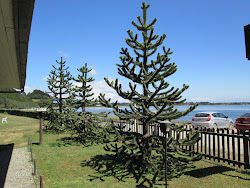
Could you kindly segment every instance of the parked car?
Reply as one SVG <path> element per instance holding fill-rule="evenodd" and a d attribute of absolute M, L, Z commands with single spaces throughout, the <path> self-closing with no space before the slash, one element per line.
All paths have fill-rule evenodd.
<path fill-rule="evenodd" d="M 250 112 L 246 113 L 237 118 L 235 122 L 235 126 L 237 130 L 250 130 Z"/>
<path fill-rule="evenodd" d="M 233 120 L 231 119 L 227 116 L 222 113 L 218 112 L 202 112 L 195 114 L 192 119 L 192 124 L 194 127 L 195 128 L 199 127 L 212 128 L 228 128 L 232 129 L 234 126 Z"/>

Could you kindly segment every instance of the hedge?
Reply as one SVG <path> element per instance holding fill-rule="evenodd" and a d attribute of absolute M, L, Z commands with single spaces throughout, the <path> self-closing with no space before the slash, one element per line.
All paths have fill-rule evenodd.
<path fill-rule="evenodd" d="M 18 110 L 17 109 L 13 110 L 15 109 L 0 109 L 0 113 L 7 113 L 11 115 L 14 115 L 27 117 L 39 119 L 40 117 L 40 116 L 39 112 L 35 111 Z M 48 115 L 47 112 L 43 112 L 43 118 L 46 119 L 47 119 Z"/>

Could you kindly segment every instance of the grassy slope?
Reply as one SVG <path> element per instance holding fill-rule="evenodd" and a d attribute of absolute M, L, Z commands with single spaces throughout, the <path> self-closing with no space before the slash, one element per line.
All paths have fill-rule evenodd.
<path fill-rule="evenodd" d="M 39 133 L 38 134 L 39 126 L 39 120 L 37 119 L 30 118 L 5 114 L 0 114 L 0 145 L 9 144 L 14 143 L 14 147 L 17 148 L 26 146 L 28 143 L 28 137 L 35 140 L 35 139 Z M 7 124 L 5 123 L 2 124 L 2 119 L 3 117 L 7 117 Z"/>
<path fill-rule="evenodd" d="M 121 182 L 115 177 L 119 177 L 119 174 L 104 173 L 102 174 L 95 172 L 97 171 L 88 166 L 84 166 L 83 162 L 88 160 L 97 155 L 102 155 L 106 154 L 102 145 L 100 145 L 83 148 L 84 147 L 61 139 L 70 136 L 66 134 L 57 135 L 51 134 L 44 134 L 44 143 L 42 146 L 33 144 L 34 157 L 37 158 L 38 172 L 44 176 L 44 182 L 46 187 L 71 187 L 69 188 L 80 187 L 135 187 L 136 183 L 134 179 L 126 176 Z M 250 183 L 250 172 L 236 170 L 232 167 L 220 166 L 209 161 L 201 161 L 194 163 L 198 168 L 191 169 L 184 175 L 169 182 L 170 187 L 240 187 L 249 187 Z M 39 120 L 29 118 L 0 114 L 0 120 L 4 117 L 8 117 L 8 124 L 1 124 L 0 129 L 0 145 L 14 143 L 15 147 L 23 147 L 27 145 L 28 136 L 32 137 L 33 143 L 37 143 L 39 140 L 39 135 L 38 131 L 39 125 Z M 98 178 L 91 181 L 89 180 L 95 176 L 104 178 Z M 158 185 L 155 187 L 163 187 L 165 186 Z"/>

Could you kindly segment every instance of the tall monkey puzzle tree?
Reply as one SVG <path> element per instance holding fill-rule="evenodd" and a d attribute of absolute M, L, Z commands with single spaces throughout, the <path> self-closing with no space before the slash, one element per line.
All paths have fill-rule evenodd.
<path fill-rule="evenodd" d="M 58 68 L 53 65 L 54 70 L 51 70 L 49 77 L 47 81 L 48 83 L 48 87 L 52 94 L 53 99 L 58 102 L 57 103 L 59 108 L 56 112 L 51 105 L 50 111 L 51 117 L 51 128 L 57 130 L 62 129 L 62 126 L 64 122 L 65 118 L 64 116 L 68 114 L 72 104 L 69 102 L 73 96 L 72 97 L 72 92 L 71 88 L 72 84 L 70 81 L 72 80 L 72 76 L 68 70 L 69 67 L 66 67 L 66 61 L 63 61 L 63 60 L 62 56 L 60 62 L 56 60 L 57 64 L 59 64 Z M 60 126 L 56 125 L 59 124 Z"/>
<path fill-rule="evenodd" d="M 130 110 L 123 110 L 118 107 L 117 101 L 111 105 L 111 99 L 105 99 L 105 94 L 100 94 L 99 98 L 103 106 L 114 108 L 114 114 L 123 120 L 137 119 L 142 123 L 143 129 L 143 135 L 135 134 L 138 146 L 133 146 L 135 151 L 139 149 L 138 155 L 135 158 L 142 163 L 142 166 L 150 166 L 152 161 L 154 142 L 149 134 L 149 128 L 150 122 L 158 121 L 167 119 L 170 120 L 177 119 L 190 113 L 198 104 L 193 105 L 183 112 L 174 109 L 174 105 L 184 103 L 186 99 L 182 99 L 181 95 L 188 87 L 185 83 L 181 89 L 172 87 L 170 85 L 167 81 L 167 78 L 176 72 L 177 66 L 173 63 L 169 63 L 170 60 L 169 55 L 173 53 L 163 46 L 163 56 L 158 53 L 155 60 L 150 59 L 156 52 L 158 47 L 162 44 L 167 35 L 163 34 L 159 39 L 159 35 L 154 35 L 154 25 L 157 21 L 156 17 L 149 25 L 147 22 L 147 10 L 150 6 L 143 2 L 141 7 L 143 11 L 143 20 L 139 15 L 138 17 L 139 25 L 132 20 L 132 24 L 141 32 L 143 41 L 141 42 L 138 41 L 138 34 L 133 35 L 133 32 L 129 30 L 127 32 L 129 36 L 126 40 L 127 45 L 132 48 L 136 58 L 132 57 L 127 49 L 122 48 L 120 53 L 123 55 L 120 58 L 122 64 L 117 64 L 119 74 L 131 80 L 129 84 L 130 91 L 123 91 L 121 84 L 118 83 L 118 79 L 114 81 L 110 81 L 106 78 L 104 78 L 107 84 L 111 87 L 116 90 L 117 94 L 123 98 L 131 101 L 130 106 Z M 120 147 L 114 146 L 114 151 L 121 153 L 127 153 L 128 156 L 135 153 L 131 152 L 127 152 L 127 148 L 131 148 L 122 138 L 124 146 Z M 163 131 L 166 127 L 161 127 Z M 106 149 L 111 150 L 108 146 Z M 197 142 L 197 134 L 195 137 Z"/>
<path fill-rule="evenodd" d="M 143 42 L 138 42 L 138 33 L 133 36 L 133 32 L 129 30 L 127 31 L 130 38 L 126 38 L 126 42 L 134 51 L 136 58 L 131 57 L 127 49 L 122 48 L 120 53 L 124 56 L 120 57 L 122 64 L 117 64 L 119 74 L 131 80 L 136 84 L 129 83 L 130 91 L 122 91 L 122 86 L 118 83 L 118 79 L 110 82 L 107 78 L 104 78 L 109 86 L 116 90 L 117 94 L 123 98 L 127 99 L 136 104 L 136 106 L 130 105 L 131 111 L 119 109 L 117 102 L 111 105 L 110 100 L 105 100 L 105 94 L 101 94 L 99 98 L 100 98 L 102 105 L 114 108 L 114 113 L 121 119 L 138 119 L 143 125 L 143 135 L 145 139 L 149 134 L 149 123 L 154 121 L 167 119 L 171 120 L 179 118 L 186 115 L 194 109 L 197 105 L 195 104 L 185 111 L 181 112 L 174 108 L 175 103 L 176 104 L 184 103 L 186 99 L 181 100 L 181 95 L 189 86 L 184 84 L 182 89 L 171 87 L 169 88 L 170 84 L 166 80 L 169 76 L 175 73 L 177 69 L 176 63 L 169 63 L 170 60 L 169 55 L 171 54 L 170 49 L 166 50 L 164 45 L 163 48 L 164 55 L 157 54 L 156 60 L 149 60 L 149 57 L 153 55 L 157 50 L 157 49 L 163 42 L 166 36 L 164 33 L 159 39 L 159 35 L 154 35 L 154 25 L 157 19 L 156 18 L 149 24 L 147 24 L 147 9 L 150 7 L 144 2 L 141 7 L 143 11 L 143 21 L 140 16 L 137 17 L 140 25 L 139 25 L 132 21 L 132 23 L 138 30 L 142 32 Z M 142 88 L 142 93 L 136 90 L 139 84 Z M 139 70 L 137 74 L 135 72 L 138 68 Z M 153 106 L 157 111 L 151 109 Z M 157 38 L 157 42 L 153 43 Z"/>
<path fill-rule="evenodd" d="M 179 118 L 186 115 L 196 107 L 196 105 L 191 106 L 190 108 L 183 112 L 174 109 L 174 105 L 177 104 L 184 103 L 186 99 L 181 100 L 181 94 L 189 87 L 184 84 L 182 89 L 171 87 L 169 88 L 170 84 L 166 80 L 167 77 L 175 73 L 177 69 L 176 63 L 168 63 L 170 60 L 169 55 L 173 53 L 168 49 L 167 51 L 163 45 L 164 55 L 157 54 L 157 59 L 149 61 L 149 57 L 153 55 L 162 43 L 166 36 L 164 33 L 154 44 L 153 41 L 157 39 L 159 35 L 154 35 L 154 25 L 157 19 L 156 18 L 149 24 L 147 24 L 147 9 L 150 5 L 143 3 L 142 7 L 143 11 L 143 22 L 140 16 L 137 17 L 140 24 L 140 26 L 133 21 L 131 22 L 138 30 L 142 32 L 143 42 L 138 42 L 138 33 L 133 36 L 133 32 L 129 30 L 127 31 L 130 38 L 126 38 L 126 43 L 132 48 L 137 57 L 134 59 L 127 50 L 122 48 L 120 53 L 124 56 L 120 57 L 122 64 L 117 64 L 119 74 L 131 80 L 136 84 L 129 82 L 129 86 L 132 92 L 122 91 L 122 86 L 118 83 L 118 79 L 110 82 L 106 77 L 105 80 L 109 86 L 116 90 L 119 96 L 125 99 L 127 99 L 136 104 L 136 107 L 130 104 L 130 108 L 133 112 L 119 109 L 117 103 L 112 104 L 108 103 L 111 101 L 105 99 L 105 95 L 101 93 L 100 98 L 104 106 L 115 108 L 115 114 L 122 119 L 130 119 L 135 118 L 140 120 L 143 124 L 143 135 L 147 137 L 149 130 L 149 122 L 168 119 L 170 120 Z M 138 85 L 142 86 L 143 94 L 136 90 Z M 151 110 L 151 107 L 155 108 L 157 112 Z M 138 74 L 134 73 L 138 68 L 139 70 Z"/>

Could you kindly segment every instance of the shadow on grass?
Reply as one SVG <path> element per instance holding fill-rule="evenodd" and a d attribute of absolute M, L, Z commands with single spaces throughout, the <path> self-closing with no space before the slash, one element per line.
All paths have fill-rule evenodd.
<path fill-rule="evenodd" d="M 184 175 L 188 175 L 196 178 L 201 178 L 215 174 L 222 174 L 223 172 L 232 171 L 232 169 L 228 167 L 222 166 L 212 166 L 214 167 L 209 167 L 205 168 L 192 170 L 184 173 L 186 174 Z"/>
<path fill-rule="evenodd" d="M 50 146 L 53 147 L 64 147 L 77 146 L 81 146 L 83 145 L 79 142 L 77 140 L 75 137 L 62 137 L 64 138 L 57 139 L 56 142 L 49 143 Z"/>
<path fill-rule="evenodd" d="M 129 160 L 124 156 L 119 157 L 115 158 L 115 155 L 105 154 L 107 155 L 98 155 L 92 158 L 88 161 L 83 161 L 81 164 L 82 167 L 90 167 L 96 170 L 96 174 L 89 175 L 89 181 L 99 180 L 104 181 L 106 177 L 113 177 L 122 182 L 130 181 L 136 181 L 137 185 L 136 187 L 151 187 L 154 185 L 165 185 L 165 180 L 159 182 L 153 183 L 152 179 L 145 175 L 140 174 L 138 171 L 134 171 L 126 167 L 126 160 Z M 234 173 L 230 173 L 235 171 L 239 173 L 244 174 L 250 175 L 250 173 L 246 171 L 240 172 L 232 168 L 220 165 L 219 165 L 202 168 L 193 167 L 195 168 L 184 173 L 184 175 L 191 176 L 197 178 L 203 178 L 207 176 L 213 175 L 220 174 L 227 176 L 244 180 L 250 180 L 250 178 L 234 175 Z M 139 177 L 143 177 L 142 179 Z"/>
<path fill-rule="evenodd" d="M 40 143 L 39 142 L 36 142 L 32 143 L 32 145 L 40 145 Z"/>
<path fill-rule="evenodd" d="M 87 161 L 83 161 L 81 164 L 82 167 L 87 167 L 85 166 L 92 167 L 90 168 L 97 170 L 96 175 L 89 175 L 89 181 L 93 181 L 98 179 L 102 181 L 105 181 L 105 177 L 111 177 L 111 176 L 122 182 L 130 181 L 131 182 L 136 181 L 137 185 L 136 187 L 142 187 L 140 188 L 147 187 L 152 187 L 154 183 L 154 185 L 162 185 L 166 182 L 165 181 L 161 182 L 153 183 L 152 178 L 145 177 L 147 176 L 143 174 L 142 174 L 138 171 L 134 171 L 131 169 L 125 167 L 126 162 L 127 160 L 125 156 L 115 157 L 115 155 L 105 154 L 107 155 L 98 155 L 92 158 L 91 160 Z"/>
<path fill-rule="evenodd" d="M 111 176 L 115 177 L 117 180 L 125 182 L 124 179 L 125 178 L 129 178 L 127 177 L 131 174 L 128 171 L 122 168 L 123 164 L 121 162 L 120 164 L 115 161 L 114 159 L 114 155 L 110 155 L 106 154 L 107 155 L 98 155 L 94 157 L 89 161 L 83 161 L 81 164 L 82 167 L 87 166 L 88 166 L 98 171 L 101 175 L 99 176 L 89 175 L 90 177 L 90 179 L 88 180 L 92 181 L 96 179 L 101 179 L 99 180 L 104 181 L 104 179 L 103 178 Z"/>
<path fill-rule="evenodd" d="M 201 178 L 212 175 L 217 174 L 221 174 L 223 175 L 232 177 L 245 180 L 250 180 L 250 178 L 245 178 L 238 176 L 226 173 L 224 172 L 227 172 L 232 171 L 230 172 L 237 171 L 237 172 L 242 174 L 246 174 L 250 175 L 250 173 L 248 172 L 239 172 L 239 171 L 229 167 L 218 165 L 220 166 L 207 167 L 205 168 L 192 170 L 185 173 L 185 175 L 188 175 L 197 178 Z"/>
<path fill-rule="evenodd" d="M 78 141 L 75 137 L 64 137 L 57 140 L 58 141 L 59 141 L 58 145 L 59 147 L 62 146 L 72 146 L 80 143 Z"/>

